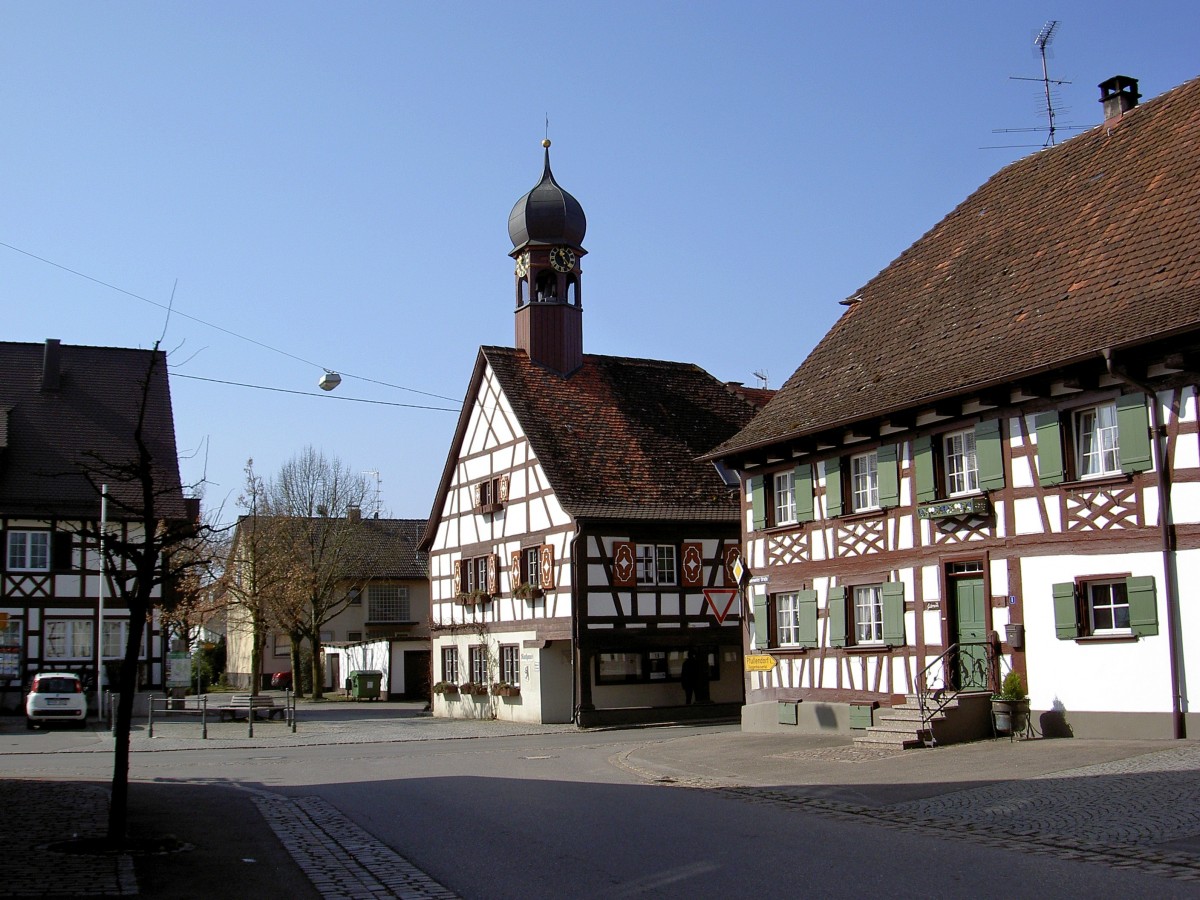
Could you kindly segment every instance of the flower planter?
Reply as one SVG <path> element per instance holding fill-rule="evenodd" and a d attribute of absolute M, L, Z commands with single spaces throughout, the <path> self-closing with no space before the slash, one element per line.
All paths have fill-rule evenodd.
<path fill-rule="evenodd" d="M 1021 734 L 1027 729 L 1030 706 L 1030 700 L 1006 700 L 992 699 L 992 706 L 993 721 L 996 732 L 1009 735 Z"/>
<path fill-rule="evenodd" d="M 486 685 L 473 683 L 467 683 L 460 686 L 461 692 L 475 697 L 485 696 L 489 693 Z"/>
<path fill-rule="evenodd" d="M 515 697 L 520 696 L 520 687 L 511 685 L 494 684 L 491 689 L 492 696 L 509 697 Z"/>

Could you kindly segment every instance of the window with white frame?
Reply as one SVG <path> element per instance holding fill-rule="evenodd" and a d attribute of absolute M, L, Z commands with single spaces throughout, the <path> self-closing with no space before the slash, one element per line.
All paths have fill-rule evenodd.
<path fill-rule="evenodd" d="M 637 581 L 638 585 L 676 585 L 676 564 L 675 547 L 671 545 L 638 544 L 636 548 L 636 561 Z"/>
<path fill-rule="evenodd" d="M 489 673 L 489 669 L 486 648 L 480 645 L 469 647 L 469 658 L 471 670 L 471 681 L 480 685 L 488 683 Z"/>
<path fill-rule="evenodd" d="M 1121 579 L 1109 581 L 1087 581 L 1082 584 L 1087 606 L 1091 634 L 1118 633 L 1128 633 L 1130 629 L 1130 611 L 1126 581 Z"/>
<path fill-rule="evenodd" d="M 121 659 L 124 655 L 128 632 L 128 619 L 104 619 L 102 651 L 104 659 Z"/>
<path fill-rule="evenodd" d="M 409 595 L 407 586 L 391 584 L 370 584 L 367 590 L 367 622 L 410 622 L 410 608 Z"/>
<path fill-rule="evenodd" d="M 10 571 L 48 571 L 50 567 L 50 531 L 21 531 L 8 531 L 7 566 Z"/>
<path fill-rule="evenodd" d="M 516 645 L 505 645 L 500 647 L 501 655 L 500 661 L 501 669 L 501 681 L 514 686 L 520 687 L 520 648 Z"/>
<path fill-rule="evenodd" d="M 795 497 L 794 470 L 774 474 L 774 514 L 773 525 L 793 524 L 797 522 L 797 518 Z"/>
<path fill-rule="evenodd" d="M 1110 403 L 1076 411 L 1074 415 L 1074 430 L 1076 441 L 1076 472 L 1078 478 L 1084 479 L 1121 473 L 1116 405 Z"/>
<path fill-rule="evenodd" d="M 470 593 L 476 591 L 488 592 L 488 556 L 481 556 L 472 558 L 464 558 L 462 562 L 465 584 L 465 592 Z"/>
<path fill-rule="evenodd" d="M 883 642 L 883 615 L 882 590 L 880 585 L 862 585 L 853 588 L 855 640 L 856 644 L 879 644 Z"/>
<path fill-rule="evenodd" d="M 789 592 L 776 595 L 776 610 L 777 638 L 779 646 L 791 646 L 798 645 L 800 641 L 799 604 L 799 595 L 795 592 Z"/>
<path fill-rule="evenodd" d="M 45 621 L 43 658 L 59 660 L 94 659 L 94 628 L 92 619 L 54 619 Z"/>
<path fill-rule="evenodd" d="M 853 511 L 879 508 L 878 454 L 875 450 L 867 453 L 855 455 L 851 459 L 851 494 Z"/>
<path fill-rule="evenodd" d="M 441 661 L 442 667 L 442 679 L 443 681 L 455 684 L 459 683 L 459 653 L 457 647 L 442 647 Z"/>
<path fill-rule="evenodd" d="M 944 439 L 944 456 L 947 496 L 954 497 L 979 491 L 979 480 L 976 450 L 976 441 L 974 428 L 946 435 Z"/>

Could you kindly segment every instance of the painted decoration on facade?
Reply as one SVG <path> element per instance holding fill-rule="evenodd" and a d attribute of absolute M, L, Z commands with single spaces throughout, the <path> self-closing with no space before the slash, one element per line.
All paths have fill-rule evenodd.
<path fill-rule="evenodd" d="M 739 579 L 735 570 L 735 563 L 741 559 L 741 552 L 739 547 L 735 546 L 730 546 L 725 549 L 724 566 L 724 573 L 725 583 L 734 585 L 738 584 Z"/>
<path fill-rule="evenodd" d="M 615 587 L 633 587 L 636 583 L 635 544 L 628 542 L 614 543 L 613 562 L 613 581 Z"/>
<path fill-rule="evenodd" d="M 551 590 L 555 588 L 554 567 L 554 551 L 553 546 L 547 544 L 542 546 L 539 553 L 541 586 L 543 590 Z"/>
<path fill-rule="evenodd" d="M 702 545 L 698 543 L 683 543 L 682 548 L 682 586 L 687 587 L 700 587 L 703 582 L 703 554 Z"/>

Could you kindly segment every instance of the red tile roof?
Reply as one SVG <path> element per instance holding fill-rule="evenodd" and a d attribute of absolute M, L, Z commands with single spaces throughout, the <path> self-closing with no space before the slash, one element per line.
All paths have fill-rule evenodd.
<path fill-rule="evenodd" d="M 339 568 L 346 579 L 425 579 L 428 573 L 427 556 L 416 548 L 427 524 L 425 519 L 403 519 L 363 518 L 356 522 L 346 518 L 295 520 L 302 530 L 296 534 L 308 535 L 307 528 L 311 527 L 314 541 L 320 542 L 322 529 L 328 526 L 336 528 L 336 534 L 324 536 L 339 556 Z M 247 531 L 253 532 L 254 522 L 272 521 L 281 517 L 265 516 L 256 518 L 243 514 L 237 522 L 234 539 L 235 546 Z"/>
<path fill-rule="evenodd" d="M 747 428 L 721 446 L 719 456 L 809 434 L 1000 384 L 1098 355 L 1102 349 L 1136 345 L 1200 326 L 1200 79 L 1187 83 L 1065 143 L 1034 154 L 1001 170 L 858 292 L 852 304 L 763 411 Z"/>
<path fill-rule="evenodd" d="M 60 345 L 60 383 L 56 390 L 41 390 L 45 344 L 0 342 L 0 483 L 0 515 L 99 519 L 100 500 L 98 490 L 85 478 L 84 471 L 93 471 L 96 482 L 108 482 L 110 495 L 109 516 L 113 521 L 132 517 L 127 504 L 137 506 L 140 490 L 97 471 L 97 459 L 122 464 L 134 458 L 133 435 L 145 380 L 150 370 L 151 350 Z M 144 430 L 156 465 L 157 511 L 164 517 L 181 518 L 187 515 L 181 489 L 165 355 L 160 352 L 153 373 Z"/>

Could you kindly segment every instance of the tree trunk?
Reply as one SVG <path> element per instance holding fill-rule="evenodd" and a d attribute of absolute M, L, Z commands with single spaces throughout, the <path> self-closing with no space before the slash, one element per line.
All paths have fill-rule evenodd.
<path fill-rule="evenodd" d="M 293 631 L 289 634 L 290 648 L 290 662 L 292 678 L 292 689 L 297 698 L 303 697 L 305 693 L 302 674 L 302 657 L 301 636 Z"/>
<path fill-rule="evenodd" d="M 107 841 L 114 846 L 120 844 L 125 839 L 128 805 L 128 777 L 132 712 L 137 684 L 137 668 L 146 621 L 146 610 L 134 610 L 131 605 L 129 619 L 129 628 L 123 661 L 120 669 L 117 688 L 119 692 L 114 734 L 114 764 L 107 833 Z"/>
<path fill-rule="evenodd" d="M 312 687 L 312 700 L 323 700 L 323 678 L 321 652 L 321 641 L 319 629 L 310 636 L 310 643 L 312 651 L 311 657 Z"/>

